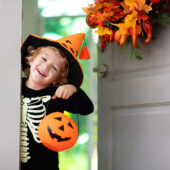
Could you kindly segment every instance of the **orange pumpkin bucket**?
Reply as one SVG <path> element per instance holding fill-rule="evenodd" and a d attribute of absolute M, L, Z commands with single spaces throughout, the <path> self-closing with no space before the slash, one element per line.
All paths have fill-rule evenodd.
<path fill-rule="evenodd" d="M 42 120 L 39 125 L 38 129 L 38 133 L 40 140 L 45 147 L 47 147 L 47 148 L 57 152 L 66 150 L 72 148 L 75 144 L 78 138 L 78 128 L 75 122 L 71 118 L 60 112 L 55 112 L 48 115 L 44 118 Z"/>

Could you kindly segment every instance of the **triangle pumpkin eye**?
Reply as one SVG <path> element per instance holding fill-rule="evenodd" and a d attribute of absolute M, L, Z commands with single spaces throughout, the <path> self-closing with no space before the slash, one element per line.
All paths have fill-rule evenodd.
<path fill-rule="evenodd" d="M 63 125 L 58 128 L 63 131 L 64 131 L 64 125 Z"/>
<path fill-rule="evenodd" d="M 68 124 L 69 128 L 70 126 L 73 130 L 74 129 L 70 121 Z"/>
<path fill-rule="evenodd" d="M 62 121 L 62 117 L 55 117 L 57 118 L 53 118 L 60 121 Z"/>

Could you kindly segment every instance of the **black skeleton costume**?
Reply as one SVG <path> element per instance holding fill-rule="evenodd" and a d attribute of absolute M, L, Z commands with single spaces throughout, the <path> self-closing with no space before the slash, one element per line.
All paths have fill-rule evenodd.
<path fill-rule="evenodd" d="M 93 112 L 93 105 L 91 101 L 85 93 L 78 87 L 76 94 L 75 92 L 68 100 L 65 100 L 60 98 L 54 99 L 56 100 L 51 99 L 55 92 L 57 88 L 50 86 L 42 90 L 34 90 L 29 88 L 25 86 L 25 77 L 22 81 L 22 110 L 21 133 L 21 143 L 20 150 L 21 170 L 58 170 L 58 153 L 50 150 L 43 146 L 40 141 L 38 135 L 38 126 L 41 120 L 47 115 L 53 112 L 62 112 L 66 110 L 72 113 L 77 113 L 83 115 L 89 114 Z"/>

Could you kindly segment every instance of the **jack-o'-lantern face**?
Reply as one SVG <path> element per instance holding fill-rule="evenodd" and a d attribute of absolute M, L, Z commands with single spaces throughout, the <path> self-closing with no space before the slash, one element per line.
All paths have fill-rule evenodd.
<path fill-rule="evenodd" d="M 62 113 L 58 112 L 54 112 L 56 113 L 52 113 L 47 116 L 40 122 L 38 130 L 38 134 L 41 141 L 44 146 L 54 151 L 58 151 L 57 152 L 69 149 L 72 147 L 73 147 L 77 140 L 78 136 L 78 129 L 76 123 L 70 118 Z"/>

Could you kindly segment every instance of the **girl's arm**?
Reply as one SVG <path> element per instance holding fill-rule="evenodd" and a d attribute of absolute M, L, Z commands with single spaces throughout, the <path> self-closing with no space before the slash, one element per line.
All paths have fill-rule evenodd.
<path fill-rule="evenodd" d="M 75 93 L 69 98 L 66 106 L 67 110 L 68 111 L 72 113 L 77 113 L 82 115 L 86 115 L 92 113 L 94 109 L 94 107 L 92 101 L 90 99 L 85 93 L 82 89 L 78 88 L 76 93 Z"/>
<path fill-rule="evenodd" d="M 59 98 L 64 99 L 65 99 L 65 103 L 64 106 L 65 110 L 66 110 L 72 113 L 77 113 L 82 115 L 86 115 L 92 113 L 94 109 L 93 103 L 92 102 L 88 96 L 85 93 L 82 89 L 78 88 L 77 89 L 74 85 L 68 84 L 60 86 L 59 86 L 54 95 L 52 98 L 53 99 Z"/>

